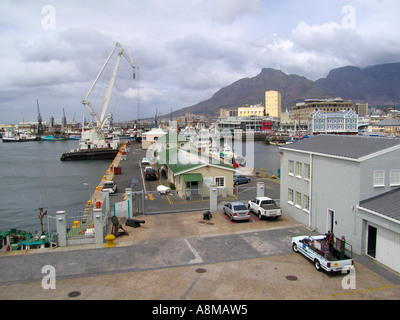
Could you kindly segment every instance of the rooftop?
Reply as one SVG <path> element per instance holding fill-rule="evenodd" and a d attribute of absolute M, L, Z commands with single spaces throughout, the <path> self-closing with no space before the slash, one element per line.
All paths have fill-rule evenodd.
<path fill-rule="evenodd" d="M 400 149 L 400 139 L 398 138 L 377 137 L 363 136 L 354 136 L 336 135 L 323 134 L 310 137 L 280 148 L 282 150 L 290 150 L 323 155 L 335 157 L 348 158 L 348 159 L 362 161 L 364 157 L 370 156 L 395 149 Z"/>
<path fill-rule="evenodd" d="M 400 213 L 399 209 L 400 205 L 400 187 L 390 191 L 374 197 L 364 200 L 359 203 L 360 207 L 361 207 L 400 221 Z"/>
<path fill-rule="evenodd" d="M 231 170 L 235 170 L 230 166 L 225 164 L 216 159 L 207 157 L 190 150 L 186 151 L 178 148 L 171 148 L 162 151 L 158 153 L 159 158 L 158 163 L 160 165 L 165 164 L 176 174 L 184 172 L 189 171 L 198 167 L 205 166 L 217 166 L 226 169 Z"/>

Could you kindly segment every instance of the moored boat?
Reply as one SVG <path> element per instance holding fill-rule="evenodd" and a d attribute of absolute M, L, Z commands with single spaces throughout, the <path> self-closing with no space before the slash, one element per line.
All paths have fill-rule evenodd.
<path fill-rule="evenodd" d="M 21 242 L 27 240 L 29 240 L 32 236 L 32 234 L 26 231 L 22 230 L 15 229 L 11 229 L 3 233 L 0 233 L 0 251 L 8 251 L 21 250 Z"/>

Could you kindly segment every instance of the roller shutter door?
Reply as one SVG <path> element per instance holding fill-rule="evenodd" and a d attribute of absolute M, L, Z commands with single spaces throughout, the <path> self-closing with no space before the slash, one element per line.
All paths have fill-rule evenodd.
<path fill-rule="evenodd" d="M 400 234 L 387 229 L 382 227 L 378 227 L 377 232 L 376 255 L 376 259 L 383 264 L 396 271 L 400 273 Z"/>

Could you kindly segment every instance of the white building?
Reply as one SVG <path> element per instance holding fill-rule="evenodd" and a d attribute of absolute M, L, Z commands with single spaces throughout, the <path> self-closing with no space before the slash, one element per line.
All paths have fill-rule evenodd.
<path fill-rule="evenodd" d="M 400 139 L 394 138 L 362 137 L 360 136 L 320 134 L 280 148 L 282 152 L 281 161 L 281 183 L 280 187 L 281 205 L 284 214 L 314 229 L 323 234 L 331 230 L 338 238 L 345 236 L 346 240 L 351 244 L 356 254 L 366 254 L 400 273 L 400 216 L 399 212 L 400 200 Z"/>
<path fill-rule="evenodd" d="M 354 134 L 358 133 L 358 116 L 353 110 L 349 110 L 340 112 L 333 113 L 329 112 L 325 112 L 321 110 L 317 110 L 309 115 L 308 119 L 309 123 L 308 128 L 310 134 L 330 133 L 347 134 Z"/>

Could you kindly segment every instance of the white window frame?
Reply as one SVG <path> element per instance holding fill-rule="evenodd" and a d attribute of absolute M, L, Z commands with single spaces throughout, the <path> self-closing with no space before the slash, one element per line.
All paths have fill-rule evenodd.
<path fill-rule="evenodd" d="M 301 178 L 302 176 L 302 163 L 300 162 L 296 162 L 296 177 Z"/>
<path fill-rule="evenodd" d="M 373 173 L 373 186 L 376 187 L 384 187 L 385 185 L 385 171 L 383 170 L 374 170 Z"/>
<path fill-rule="evenodd" d="M 295 194 L 295 207 L 300 208 L 301 210 L 302 194 L 300 192 L 296 191 Z"/>
<path fill-rule="evenodd" d="M 294 176 L 294 160 L 289 160 L 288 165 L 288 174 Z"/>
<path fill-rule="evenodd" d="M 292 205 L 293 205 L 294 199 L 294 190 L 289 188 L 288 191 L 288 203 Z"/>
<path fill-rule="evenodd" d="M 393 169 L 391 170 L 390 171 L 390 186 L 400 186 L 400 169 Z"/>
<path fill-rule="evenodd" d="M 311 169 L 310 164 L 306 164 L 305 162 L 304 167 L 304 180 L 308 180 L 309 181 L 311 177 Z"/>
<path fill-rule="evenodd" d="M 226 177 L 224 176 L 216 176 L 215 179 L 215 184 L 217 187 L 218 188 L 224 188 L 226 183 Z M 223 184 L 222 186 L 219 182 L 221 178 L 223 182 Z"/>
<path fill-rule="evenodd" d="M 304 194 L 303 197 L 303 211 L 304 211 L 309 213 L 310 211 L 310 198 L 309 196 Z"/>

